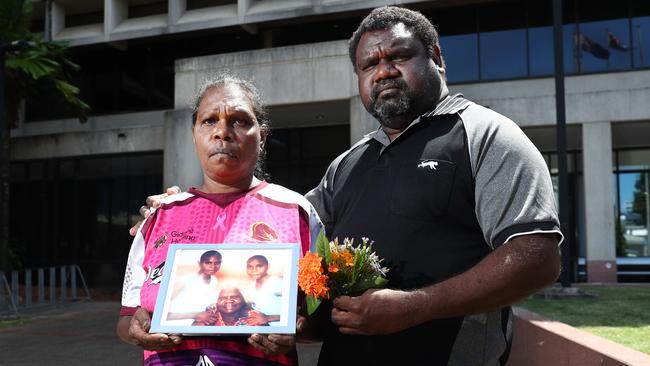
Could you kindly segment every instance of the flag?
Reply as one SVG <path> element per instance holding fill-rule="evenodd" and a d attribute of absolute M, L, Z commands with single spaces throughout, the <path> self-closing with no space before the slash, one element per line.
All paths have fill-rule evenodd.
<path fill-rule="evenodd" d="M 627 45 L 622 44 L 620 40 L 610 32 L 609 31 L 607 32 L 608 38 L 608 43 L 610 48 L 621 51 L 627 52 L 629 50 L 628 49 Z"/>
<path fill-rule="evenodd" d="M 594 57 L 602 59 L 609 59 L 610 51 L 598 43 L 581 34 L 577 34 L 577 40 L 576 45 L 582 49 L 583 51 L 591 53 Z"/>

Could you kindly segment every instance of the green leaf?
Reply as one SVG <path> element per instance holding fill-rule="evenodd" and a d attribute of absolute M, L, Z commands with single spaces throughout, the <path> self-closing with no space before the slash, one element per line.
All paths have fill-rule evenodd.
<path fill-rule="evenodd" d="M 319 299 L 318 299 L 312 296 L 313 295 L 308 295 L 306 298 L 307 310 L 308 315 L 312 315 L 317 309 L 323 300 Z"/>
<path fill-rule="evenodd" d="M 377 276 L 375 279 L 374 283 L 375 287 L 381 288 L 385 287 L 388 283 L 388 279 L 385 278 L 380 276 Z"/>
<path fill-rule="evenodd" d="M 324 229 L 321 230 L 317 238 L 316 244 L 317 254 L 322 257 L 326 259 L 326 264 L 329 265 L 331 261 L 331 253 L 329 244 L 329 240 L 325 234 Z"/>

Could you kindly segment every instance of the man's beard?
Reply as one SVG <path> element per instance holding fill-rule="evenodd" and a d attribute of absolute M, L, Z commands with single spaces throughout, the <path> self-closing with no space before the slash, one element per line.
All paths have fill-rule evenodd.
<path fill-rule="evenodd" d="M 400 117 L 409 112 L 413 105 L 413 97 L 414 97 L 403 80 L 397 79 L 386 80 L 373 90 L 368 108 L 369 113 L 373 115 L 382 125 L 390 128 L 401 129 L 404 122 L 396 120 L 397 117 Z M 380 87 L 385 87 L 387 84 L 394 88 L 399 89 L 399 94 L 388 98 L 378 99 L 379 93 L 377 90 Z"/>

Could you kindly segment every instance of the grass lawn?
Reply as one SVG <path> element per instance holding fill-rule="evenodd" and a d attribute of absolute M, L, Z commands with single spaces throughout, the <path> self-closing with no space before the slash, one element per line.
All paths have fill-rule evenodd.
<path fill-rule="evenodd" d="M 5 320 L 0 320 L 0 328 L 10 327 L 22 325 L 27 323 L 28 321 L 24 319 L 19 319 Z"/>
<path fill-rule="evenodd" d="M 650 354 L 650 286 L 578 286 L 587 292 L 596 295 L 596 298 L 572 299 L 526 299 L 518 305 L 528 310 L 624 345 L 639 351 Z"/>

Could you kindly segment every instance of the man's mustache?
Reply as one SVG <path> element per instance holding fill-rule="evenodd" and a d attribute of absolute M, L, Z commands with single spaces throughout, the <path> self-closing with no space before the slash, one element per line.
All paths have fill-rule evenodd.
<path fill-rule="evenodd" d="M 384 90 L 393 88 L 401 90 L 406 90 L 406 84 L 403 80 L 399 79 L 386 79 L 378 82 L 372 91 L 372 96 L 375 101 L 379 94 Z"/>

